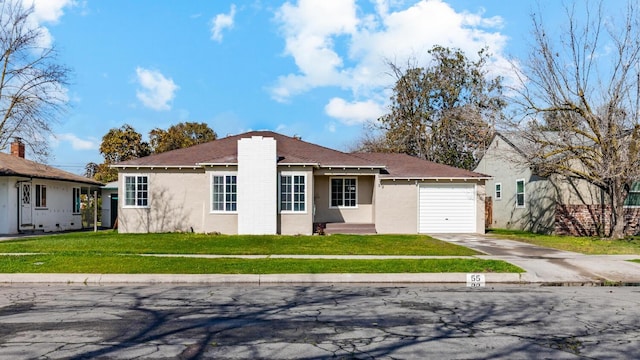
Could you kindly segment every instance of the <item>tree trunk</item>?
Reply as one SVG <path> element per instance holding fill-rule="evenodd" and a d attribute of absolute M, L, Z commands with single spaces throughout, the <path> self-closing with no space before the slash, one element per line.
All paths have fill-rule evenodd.
<path fill-rule="evenodd" d="M 610 225 L 609 238 L 617 240 L 618 239 L 623 239 L 625 236 L 625 230 L 624 201 L 626 197 L 623 190 L 621 186 L 614 186 L 610 194 L 611 203 L 610 218 Z"/>

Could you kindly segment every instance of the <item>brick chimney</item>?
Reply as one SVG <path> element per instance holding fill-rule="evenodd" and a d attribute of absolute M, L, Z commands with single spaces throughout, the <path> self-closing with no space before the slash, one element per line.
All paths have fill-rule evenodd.
<path fill-rule="evenodd" d="M 11 155 L 16 156 L 21 158 L 25 158 L 25 145 L 21 140 L 20 138 L 15 138 L 13 142 L 11 144 Z"/>

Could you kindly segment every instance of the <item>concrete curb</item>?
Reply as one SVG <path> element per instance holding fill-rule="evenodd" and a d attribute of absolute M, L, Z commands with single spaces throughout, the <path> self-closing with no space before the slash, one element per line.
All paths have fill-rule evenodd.
<path fill-rule="evenodd" d="M 263 275 L 249 274 L 228 275 L 224 274 L 29 274 L 21 273 L 19 274 L 0 274 L 0 283 L 9 284 L 32 283 L 95 284 L 193 284 L 198 283 L 221 284 L 239 283 L 250 284 L 283 284 L 302 283 L 306 284 L 323 283 L 417 283 L 442 283 L 467 283 L 467 273 L 433 273 L 361 274 L 267 274 Z M 499 283 L 524 284 L 521 273 L 485 273 L 485 284 Z"/>

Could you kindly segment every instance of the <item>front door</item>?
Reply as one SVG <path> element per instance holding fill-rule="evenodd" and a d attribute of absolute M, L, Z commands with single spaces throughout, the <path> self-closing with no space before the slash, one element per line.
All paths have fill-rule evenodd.
<path fill-rule="evenodd" d="M 20 202 L 21 206 L 20 217 L 20 222 L 21 226 L 32 225 L 32 190 L 31 192 L 32 184 L 29 182 L 22 182 L 20 186 Z"/>

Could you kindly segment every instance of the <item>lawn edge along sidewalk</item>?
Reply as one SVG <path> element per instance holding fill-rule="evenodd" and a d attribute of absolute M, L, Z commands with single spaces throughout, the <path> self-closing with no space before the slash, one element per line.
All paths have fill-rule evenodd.
<path fill-rule="evenodd" d="M 341 274 L 201 274 L 78 274 L 46 273 L 16 273 L 14 274 L 0 274 L 0 283 L 8 284 L 31 283 L 46 283 L 83 284 L 127 284 L 131 283 L 154 284 L 181 284 L 211 283 L 228 284 L 234 283 L 255 284 L 304 283 L 388 283 L 392 284 L 413 283 L 467 283 L 469 274 L 463 273 L 403 273 L 387 274 L 383 273 Z M 514 273 L 483 273 L 486 284 L 497 283 L 505 283 L 518 284 L 525 283 L 522 278 L 522 274 Z"/>

